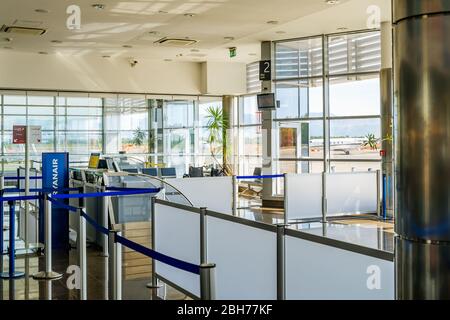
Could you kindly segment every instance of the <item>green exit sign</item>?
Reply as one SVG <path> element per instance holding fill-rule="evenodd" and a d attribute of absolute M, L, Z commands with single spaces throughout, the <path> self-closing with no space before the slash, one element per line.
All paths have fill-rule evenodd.
<path fill-rule="evenodd" d="M 237 48 L 235 47 L 231 47 L 233 48 L 229 48 L 230 58 L 236 57 L 237 53 Z"/>

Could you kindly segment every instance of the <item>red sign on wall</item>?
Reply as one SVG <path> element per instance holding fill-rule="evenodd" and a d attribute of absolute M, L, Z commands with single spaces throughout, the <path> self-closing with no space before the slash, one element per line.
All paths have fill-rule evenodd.
<path fill-rule="evenodd" d="M 13 128 L 13 144 L 25 144 L 26 142 L 26 126 L 20 125 L 14 125 Z"/>

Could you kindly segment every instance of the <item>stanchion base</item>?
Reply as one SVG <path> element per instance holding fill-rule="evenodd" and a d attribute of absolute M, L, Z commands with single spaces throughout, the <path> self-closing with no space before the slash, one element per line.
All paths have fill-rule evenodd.
<path fill-rule="evenodd" d="M 56 280 L 62 278 L 63 275 L 59 273 L 51 271 L 49 272 L 43 271 L 37 273 L 32 276 L 34 280 Z"/>
<path fill-rule="evenodd" d="M 149 283 L 147 283 L 146 286 L 148 289 L 158 289 L 162 287 L 162 286 L 157 284 L 155 285 L 151 282 Z"/>
<path fill-rule="evenodd" d="M 5 273 L 1 273 L 0 276 L 1 279 L 15 279 L 20 278 L 25 276 L 25 273 L 23 272 L 15 272 L 12 274 L 11 274 L 8 272 L 3 272 Z"/>

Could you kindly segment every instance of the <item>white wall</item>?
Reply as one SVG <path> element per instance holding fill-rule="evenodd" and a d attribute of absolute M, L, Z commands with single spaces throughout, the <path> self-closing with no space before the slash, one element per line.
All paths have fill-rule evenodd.
<path fill-rule="evenodd" d="M 221 95 L 238 95 L 245 94 L 247 89 L 246 82 L 246 63 L 226 62 L 204 62 L 202 65 L 202 93 L 214 95 L 218 94 Z"/>
<path fill-rule="evenodd" d="M 28 53 L 8 52 L 2 51 L 0 55 L 0 87 L 4 88 L 25 89 L 38 89 L 115 92 L 152 93 L 199 94 L 201 87 L 201 64 L 186 62 L 167 62 L 149 59 L 141 60 L 135 67 L 131 68 L 127 60 L 123 58 L 111 58 L 107 59 L 99 57 L 65 56 L 55 54 L 41 55 Z"/>

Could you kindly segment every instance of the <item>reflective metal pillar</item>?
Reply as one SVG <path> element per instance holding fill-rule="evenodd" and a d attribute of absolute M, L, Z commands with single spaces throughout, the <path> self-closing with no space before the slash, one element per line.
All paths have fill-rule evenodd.
<path fill-rule="evenodd" d="M 396 156 L 396 234 L 396 294 L 398 299 L 450 299 L 450 99 L 450 0 L 393 0 L 394 46 L 394 77 Z"/>

